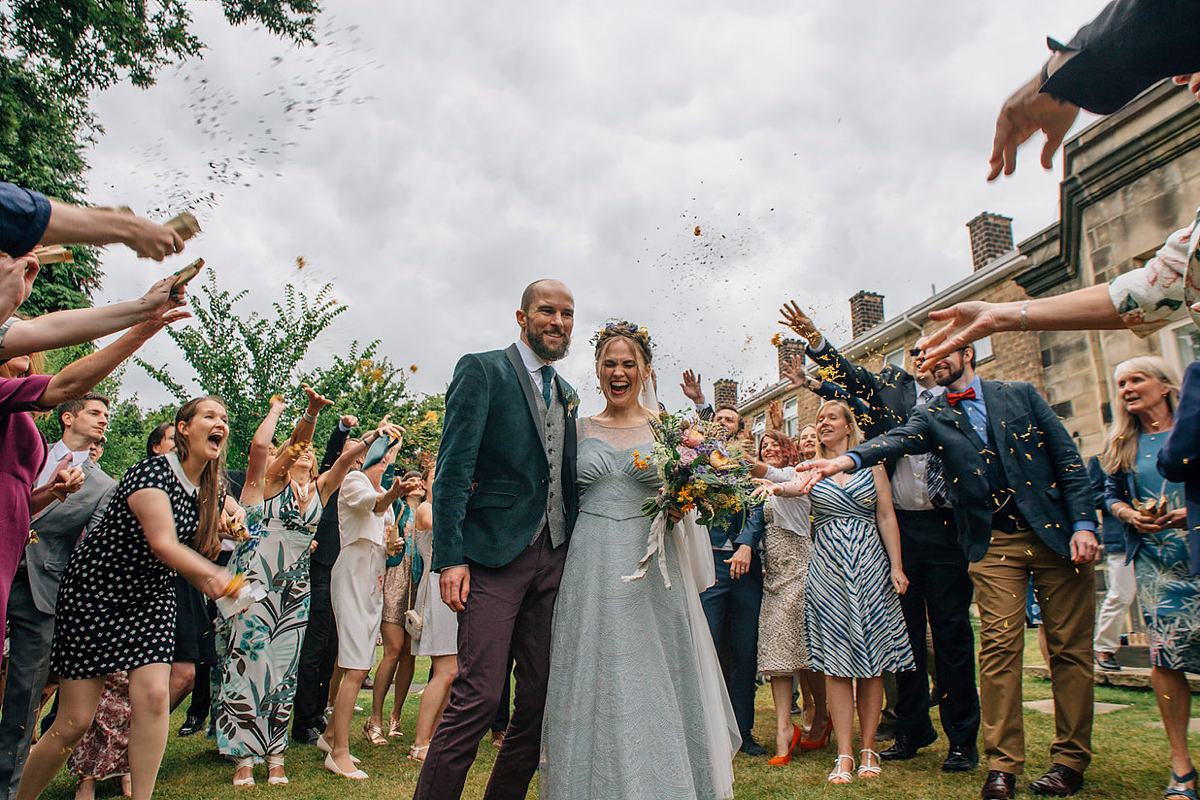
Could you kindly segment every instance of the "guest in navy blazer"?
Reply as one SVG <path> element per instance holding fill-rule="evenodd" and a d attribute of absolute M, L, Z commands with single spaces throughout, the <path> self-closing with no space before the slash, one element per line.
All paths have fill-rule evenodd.
<path fill-rule="evenodd" d="M 753 738 L 755 679 L 757 670 L 758 626 L 763 591 L 762 566 L 759 549 L 764 529 L 763 506 L 759 504 L 737 513 L 725 526 L 714 526 L 709 529 L 717 581 L 699 596 L 715 642 L 720 653 L 728 629 L 727 650 L 730 656 L 729 671 L 726 677 L 731 701 L 742 739 L 742 751 L 750 755 L 766 755 L 766 750 Z M 720 406 L 715 413 L 716 420 L 724 425 L 731 438 L 744 433 L 744 422 L 736 410 L 728 406 Z"/>

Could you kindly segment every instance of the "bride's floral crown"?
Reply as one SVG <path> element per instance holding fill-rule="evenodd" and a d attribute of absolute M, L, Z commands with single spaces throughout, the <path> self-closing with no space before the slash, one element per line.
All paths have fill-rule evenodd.
<path fill-rule="evenodd" d="M 610 319 L 590 340 L 598 356 L 604 344 L 609 340 L 618 336 L 634 340 L 640 347 L 646 357 L 647 364 L 651 359 L 652 353 L 652 342 L 646 326 L 639 326 L 627 320 Z"/>

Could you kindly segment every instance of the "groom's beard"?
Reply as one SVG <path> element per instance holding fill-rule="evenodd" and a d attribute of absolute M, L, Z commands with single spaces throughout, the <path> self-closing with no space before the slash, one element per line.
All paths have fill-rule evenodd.
<path fill-rule="evenodd" d="M 557 348 L 546 341 L 541 333 L 534 333 L 526 328 L 526 337 L 532 351 L 544 361 L 551 362 L 559 360 L 567 354 L 570 344 L 570 336 L 565 334 L 562 344 Z"/>

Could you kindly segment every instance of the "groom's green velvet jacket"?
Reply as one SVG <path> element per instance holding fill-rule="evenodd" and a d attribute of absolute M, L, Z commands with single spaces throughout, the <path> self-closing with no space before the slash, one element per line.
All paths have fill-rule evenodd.
<path fill-rule="evenodd" d="M 433 492 L 433 548 L 431 569 L 435 571 L 471 562 L 494 568 L 509 564 L 530 543 L 547 509 L 548 466 L 539 407 L 545 407 L 522 362 L 515 344 L 506 349 L 466 355 L 459 360 L 446 394 L 446 409 Z M 561 480 L 568 538 L 579 510 L 576 480 L 576 392 L 557 375 L 554 383 L 566 415 Z"/>

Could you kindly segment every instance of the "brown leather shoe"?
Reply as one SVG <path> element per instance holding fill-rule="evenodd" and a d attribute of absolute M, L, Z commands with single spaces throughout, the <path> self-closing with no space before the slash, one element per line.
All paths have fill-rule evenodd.
<path fill-rule="evenodd" d="M 1030 784 L 1030 788 L 1035 794 L 1053 796 L 1070 796 L 1079 791 L 1083 784 L 1083 774 L 1065 765 L 1054 763 L 1046 774 Z"/>
<path fill-rule="evenodd" d="M 982 800 L 1010 800 L 1016 796 L 1015 774 L 994 770 L 990 770 L 984 784 L 981 793 Z"/>

